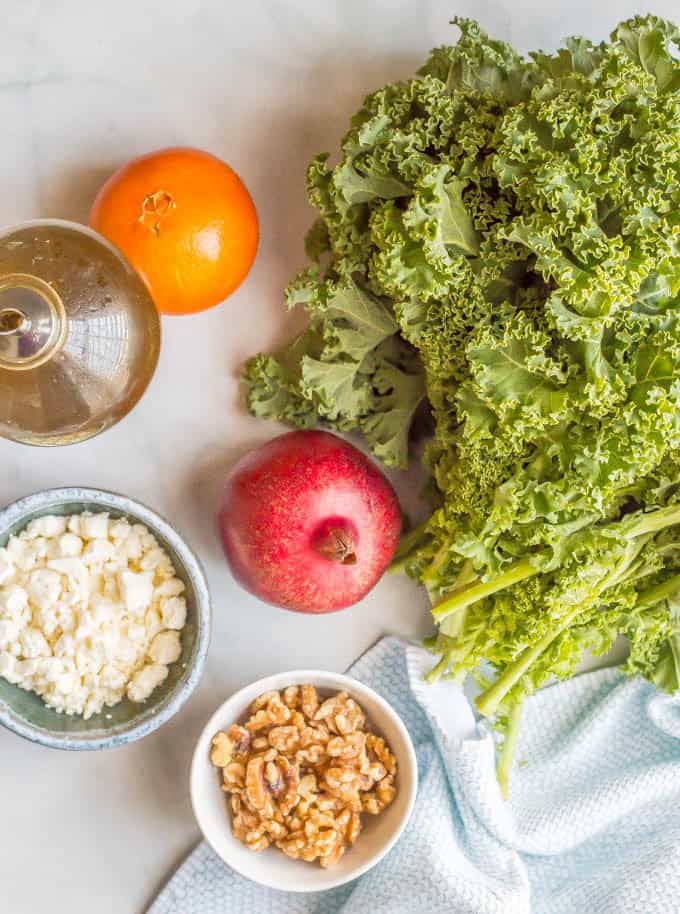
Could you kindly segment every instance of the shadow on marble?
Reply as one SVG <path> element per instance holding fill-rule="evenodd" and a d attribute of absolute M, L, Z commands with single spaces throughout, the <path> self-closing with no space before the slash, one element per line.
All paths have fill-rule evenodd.
<path fill-rule="evenodd" d="M 192 540 L 199 540 L 193 544 L 204 561 L 210 562 L 216 559 L 222 564 L 224 558 L 218 532 L 217 517 L 218 504 L 225 479 L 237 461 L 251 450 L 278 434 L 283 429 L 272 423 L 262 423 L 261 434 L 257 439 L 235 445 L 225 445 L 224 449 L 212 451 L 197 463 L 193 464 L 183 481 L 181 496 L 186 513 L 190 514 L 192 530 L 200 532 Z M 186 510 L 188 506 L 192 506 L 190 512 Z"/>
<path fill-rule="evenodd" d="M 261 228 L 260 256 L 267 251 L 267 272 L 259 277 L 259 290 L 265 299 L 265 309 L 258 305 L 262 326 L 262 349 L 275 349 L 292 339 L 305 325 L 304 313 L 300 308 L 290 313 L 285 311 L 284 288 L 308 262 L 304 249 L 304 239 L 317 214 L 307 201 L 306 171 L 311 159 L 322 152 L 330 152 L 332 165 L 337 161 L 341 139 L 349 128 L 351 118 L 359 109 L 366 95 L 392 81 L 411 78 L 423 61 L 421 55 L 388 55 L 374 59 L 339 54 L 335 48 L 319 48 L 317 60 L 292 75 L 294 87 L 286 92 L 287 106 L 259 111 L 253 127 L 242 139 L 246 160 L 252 164 L 248 178 L 260 216 Z M 254 353 L 244 348 L 239 354 L 242 362 Z M 234 372 L 240 371 L 240 362 L 232 367 Z"/>
<path fill-rule="evenodd" d="M 40 217 L 65 219 L 86 224 L 88 221 L 89 211 L 97 193 L 104 183 L 122 163 L 112 162 L 108 167 L 100 165 L 95 168 L 86 168 L 70 169 L 64 172 L 44 194 L 44 211 Z"/>

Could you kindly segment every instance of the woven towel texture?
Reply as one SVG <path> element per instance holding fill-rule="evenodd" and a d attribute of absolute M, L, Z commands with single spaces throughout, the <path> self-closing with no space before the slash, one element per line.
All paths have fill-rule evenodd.
<path fill-rule="evenodd" d="M 421 674 L 432 660 L 421 649 L 387 637 L 359 659 L 348 672 L 383 695 L 404 719 L 416 747 L 419 769 L 419 792 L 415 812 L 399 843 L 375 868 L 351 884 L 323 893 L 300 895 L 277 892 L 253 884 L 230 871 L 204 842 L 179 867 L 147 914 L 589 914 L 680 914 L 680 698 L 665 696 L 643 681 L 626 679 L 613 669 L 590 673 L 543 690 L 527 702 L 508 804 L 501 799 L 495 776 L 492 737 L 485 724 L 475 721 L 466 698 L 450 684 L 424 685 Z"/>

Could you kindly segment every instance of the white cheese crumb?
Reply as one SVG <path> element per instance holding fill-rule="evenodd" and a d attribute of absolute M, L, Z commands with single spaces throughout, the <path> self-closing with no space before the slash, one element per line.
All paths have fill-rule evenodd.
<path fill-rule="evenodd" d="M 91 539 L 108 538 L 109 524 L 108 513 L 103 513 L 91 514 L 85 513 L 80 516 L 80 532 L 82 537 L 86 539 Z"/>
<path fill-rule="evenodd" d="M 55 538 L 65 532 L 67 527 L 67 518 L 51 515 L 45 515 L 30 522 L 25 531 L 26 539 L 32 539 L 36 537 Z"/>
<path fill-rule="evenodd" d="M 5 651 L 0 652 L 0 675 L 13 684 L 17 684 L 20 680 L 20 676 L 16 669 L 16 657 Z"/>
<path fill-rule="evenodd" d="M 5 648 L 7 647 L 17 640 L 19 633 L 19 627 L 13 620 L 5 618 L 0 618 L 0 648 Z"/>
<path fill-rule="evenodd" d="M 60 555 L 64 557 L 77 556 L 81 554 L 83 547 L 83 543 L 80 537 L 73 533 L 66 532 L 59 538 L 58 543 Z"/>
<path fill-rule="evenodd" d="M 67 519 L 67 530 L 75 534 L 80 535 L 81 530 L 80 526 L 82 514 L 78 515 L 73 515 Z"/>
<path fill-rule="evenodd" d="M 151 533 L 143 525 L 110 519 L 107 513 L 66 516 L 48 515 L 34 520 L 0 550 L 0 676 L 22 688 L 38 693 L 48 706 L 61 713 L 82 715 L 87 718 L 127 697 L 141 703 L 167 678 L 169 666 L 181 657 L 180 631 L 186 623 L 186 603 L 183 597 L 184 583 L 176 577 L 172 562 Z"/>
<path fill-rule="evenodd" d="M 151 644 L 148 653 L 152 660 L 159 664 L 169 665 L 177 661 L 181 654 L 181 644 L 179 636 L 176 631 L 163 631 L 156 635 Z"/>
<path fill-rule="evenodd" d="M 187 608 L 185 599 L 181 597 L 172 597 L 161 602 L 161 611 L 163 624 L 166 628 L 171 629 L 180 630 L 184 628 L 186 621 Z"/>
<path fill-rule="evenodd" d="M 40 610 L 53 606 L 58 599 L 61 593 L 61 580 L 60 576 L 56 571 L 43 568 L 31 571 L 27 581 L 27 592 L 32 603 Z"/>
<path fill-rule="evenodd" d="M 136 616 L 142 615 L 150 605 L 153 594 L 153 574 L 148 571 L 137 573 L 125 570 L 120 572 L 119 577 L 120 594 L 129 614 Z"/>
<path fill-rule="evenodd" d="M 181 595 L 185 589 L 185 585 L 180 579 L 173 577 L 174 578 L 164 580 L 156 589 L 155 594 L 160 597 L 172 597 Z"/>
<path fill-rule="evenodd" d="M 115 541 L 125 539 L 128 535 L 132 527 L 126 519 L 122 518 L 111 522 L 109 529 L 109 538 Z"/>
<path fill-rule="evenodd" d="M 29 570 L 35 564 L 36 558 L 32 543 L 29 539 L 22 540 L 16 537 L 11 537 L 6 547 L 7 554 L 14 565 L 21 570 Z"/>
<path fill-rule="evenodd" d="M 107 563 L 112 561 L 115 556 L 116 547 L 109 539 L 97 538 L 90 541 L 85 548 L 83 554 L 83 559 L 91 565 L 99 563 Z"/>
<path fill-rule="evenodd" d="M 26 619 L 26 615 L 29 614 L 28 605 L 28 595 L 25 589 L 17 584 L 12 584 L 5 588 L 0 589 L 0 616 L 4 615 L 17 621 L 22 618 Z"/>
<path fill-rule="evenodd" d="M 15 574 L 15 569 L 14 564 L 5 548 L 0 548 L 0 585 L 3 585 L 12 580 Z"/>
<path fill-rule="evenodd" d="M 166 627 L 163 622 L 160 612 L 152 607 L 147 612 L 144 619 L 146 630 L 152 638 Z"/>
<path fill-rule="evenodd" d="M 162 664 L 152 663 L 147 665 L 141 670 L 134 675 L 127 688 L 127 694 L 131 701 L 138 703 L 144 702 L 154 690 L 159 685 L 165 680 L 168 674 L 168 667 Z"/>
<path fill-rule="evenodd" d="M 21 655 L 26 658 L 46 657 L 51 656 L 51 652 L 47 640 L 39 629 L 29 627 L 22 630 L 19 636 L 19 642 L 21 646 Z"/>

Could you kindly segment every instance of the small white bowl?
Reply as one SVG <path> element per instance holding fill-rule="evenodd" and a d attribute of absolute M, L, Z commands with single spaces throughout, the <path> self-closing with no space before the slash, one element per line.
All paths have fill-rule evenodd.
<path fill-rule="evenodd" d="M 228 866 L 246 878 L 273 889 L 295 892 L 321 891 L 336 887 L 356 878 L 377 864 L 398 840 L 412 813 L 417 791 L 417 762 L 412 742 L 404 724 L 393 708 L 373 690 L 349 676 L 317 670 L 298 670 L 273 675 L 255 682 L 236 693 L 217 709 L 206 725 L 197 743 L 191 769 L 191 797 L 195 816 L 206 840 Z M 315 684 L 322 696 L 344 690 L 357 701 L 366 713 L 369 727 L 385 738 L 397 760 L 397 793 L 393 803 L 377 816 L 362 815 L 363 828 L 356 842 L 333 868 L 323 869 L 318 864 L 291 859 L 274 847 L 255 854 L 233 836 L 226 794 L 221 788 L 219 772 L 209 760 L 211 741 L 216 733 L 246 719 L 251 701 L 265 692 L 303 683 Z"/>

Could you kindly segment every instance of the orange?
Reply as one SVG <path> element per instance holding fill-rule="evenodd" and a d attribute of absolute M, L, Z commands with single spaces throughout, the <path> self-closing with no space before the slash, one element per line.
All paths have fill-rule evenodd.
<path fill-rule="evenodd" d="M 188 148 L 168 148 L 134 159 L 111 176 L 97 195 L 90 213 L 90 225 L 119 248 L 144 279 L 159 311 L 166 314 L 186 314 L 202 311 L 220 303 L 241 284 L 253 263 L 258 243 L 258 219 L 252 199 L 238 175 L 223 161 L 204 151 Z"/>

